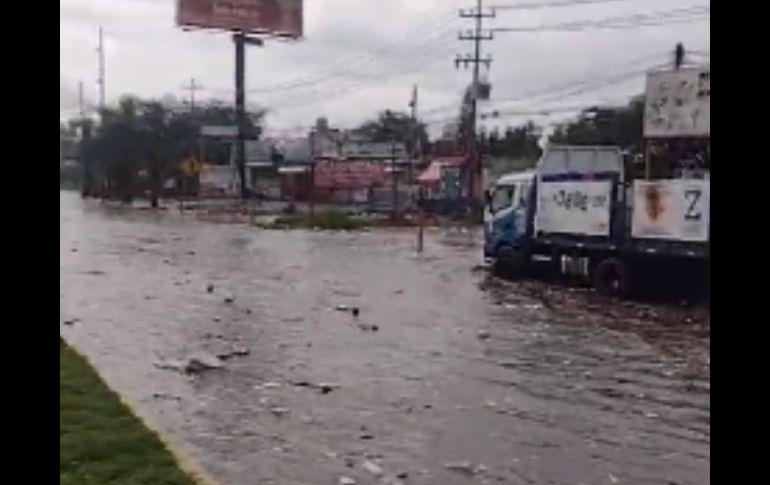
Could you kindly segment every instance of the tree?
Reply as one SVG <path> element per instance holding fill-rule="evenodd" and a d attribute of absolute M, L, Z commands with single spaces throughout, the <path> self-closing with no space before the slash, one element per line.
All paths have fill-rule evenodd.
<path fill-rule="evenodd" d="M 378 115 L 377 119 L 366 122 L 354 131 L 365 136 L 372 141 L 377 142 L 388 142 L 393 140 L 403 142 L 406 146 L 407 150 L 414 151 L 417 146 L 427 147 L 429 141 L 426 127 L 424 123 L 412 120 L 411 116 L 405 113 L 386 110 Z"/>
<path fill-rule="evenodd" d="M 631 99 L 627 105 L 622 107 L 592 107 L 583 111 L 576 120 L 558 126 L 549 139 L 550 143 L 576 145 L 614 145 L 631 152 L 637 153 L 641 151 L 644 104 L 644 96 L 638 96 Z"/>
<path fill-rule="evenodd" d="M 542 129 L 529 120 L 528 122 L 520 126 L 507 126 L 502 136 L 496 128 L 482 139 L 482 149 L 483 153 L 495 157 L 502 157 L 516 159 L 524 159 L 534 161 L 538 159 L 541 153 L 541 149 L 539 145 L 539 140 L 542 134 Z"/>
<path fill-rule="evenodd" d="M 231 125 L 235 123 L 235 112 L 233 108 L 215 104 L 205 105 L 194 112 L 178 109 L 167 101 L 142 100 L 132 97 L 124 97 L 117 108 L 108 108 L 101 111 L 101 121 L 92 140 L 85 149 L 91 153 L 99 165 L 104 187 L 109 194 L 119 194 L 124 201 L 130 201 L 137 187 L 136 182 L 140 171 L 145 173 L 152 206 L 157 208 L 163 181 L 178 174 L 177 168 L 182 160 L 196 152 L 198 144 L 198 128 L 204 124 Z M 247 114 L 246 129 L 248 138 L 258 138 L 261 133 L 261 123 L 264 116 L 264 110 L 257 110 Z"/>

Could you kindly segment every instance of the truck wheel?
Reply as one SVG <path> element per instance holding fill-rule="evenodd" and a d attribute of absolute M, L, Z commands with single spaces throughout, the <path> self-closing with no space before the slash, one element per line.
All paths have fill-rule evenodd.
<path fill-rule="evenodd" d="M 501 252 L 500 256 L 496 259 L 493 267 L 493 271 L 495 275 L 506 278 L 519 278 L 525 275 L 529 267 L 529 255 L 524 250 L 509 249 Z"/>
<path fill-rule="evenodd" d="M 627 297 L 630 293 L 630 283 L 628 271 L 626 266 L 621 260 L 614 258 L 609 258 L 600 262 L 594 270 L 593 279 L 593 285 L 598 292 L 605 295 L 619 297 Z"/>

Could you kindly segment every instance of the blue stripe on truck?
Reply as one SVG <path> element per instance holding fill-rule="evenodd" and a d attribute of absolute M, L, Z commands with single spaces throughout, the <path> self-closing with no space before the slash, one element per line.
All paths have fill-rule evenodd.
<path fill-rule="evenodd" d="M 578 181 L 603 180 L 611 180 L 617 178 L 620 174 L 617 172 L 598 172 L 592 173 L 570 172 L 563 172 L 565 173 L 541 175 L 542 182 Z"/>

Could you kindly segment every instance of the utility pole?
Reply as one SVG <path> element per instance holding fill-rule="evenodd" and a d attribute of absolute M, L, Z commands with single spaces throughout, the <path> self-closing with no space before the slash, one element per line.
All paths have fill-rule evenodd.
<path fill-rule="evenodd" d="M 81 197 L 85 198 L 91 196 L 93 187 L 91 168 L 91 155 L 90 146 L 92 133 L 91 132 L 91 122 L 85 117 L 83 81 L 79 81 L 78 86 L 79 120 L 80 134 L 78 149 L 78 157 L 81 169 Z"/>
<path fill-rule="evenodd" d="M 97 82 L 99 86 L 99 106 L 102 110 L 105 106 L 106 89 L 105 68 L 105 53 L 103 39 L 103 30 L 100 25 L 98 32 L 98 46 L 97 50 L 98 56 L 98 78 Z"/>
<path fill-rule="evenodd" d="M 390 173 L 391 185 L 393 189 L 393 211 L 391 215 L 395 221 L 398 216 L 398 181 L 396 178 L 396 139 L 395 135 L 391 135 L 390 140 Z"/>
<path fill-rule="evenodd" d="M 413 171 L 414 155 L 418 141 L 418 137 L 416 121 L 416 114 L 418 99 L 418 89 L 416 84 L 413 88 L 412 97 L 409 104 L 410 110 L 410 145 L 407 151 L 407 167 L 408 173 L 407 178 L 410 197 L 410 203 L 412 203 L 411 196 L 413 185 Z"/>
<path fill-rule="evenodd" d="M 392 204 L 393 202 L 392 218 L 395 222 L 398 216 L 398 190 L 396 168 L 396 140 L 395 135 L 391 135 L 391 168 L 392 190 Z"/>
<path fill-rule="evenodd" d="M 483 19 L 495 17 L 495 10 L 483 11 L 483 0 L 476 0 L 476 7 L 472 9 L 461 9 L 459 13 L 461 18 L 474 18 L 474 31 L 459 34 L 459 40 L 474 42 L 474 52 L 472 56 L 457 56 L 455 63 L 458 68 L 461 64 L 465 67 L 472 63 L 473 74 L 471 94 L 472 98 L 471 110 L 470 143 L 469 149 L 470 155 L 470 167 L 468 179 L 468 196 L 473 217 L 478 217 L 480 186 L 482 174 L 481 156 L 476 135 L 477 119 L 477 103 L 479 96 L 479 85 L 480 65 L 484 64 L 488 70 L 492 61 L 491 56 L 481 59 L 481 53 L 482 41 L 494 39 L 491 31 L 483 32 Z"/>
<path fill-rule="evenodd" d="M 83 86 L 83 82 L 79 80 L 78 87 L 78 92 L 79 114 L 81 124 L 85 116 L 84 113 L 84 105 Z"/>
<path fill-rule="evenodd" d="M 182 89 L 189 91 L 189 99 L 190 111 L 193 112 L 195 111 L 195 91 L 199 90 L 203 88 L 203 85 L 197 84 L 195 79 L 191 77 L 189 84 L 182 87 Z"/>
<path fill-rule="evenodd" d="M 316 129 L 312 128 L 309 134 L 310 152 L 310 176 L 309 199 L 308 201 L 309 205 L 309 212 L 312 223 L 315 216 L 315 179 L 316 157 Z"/>

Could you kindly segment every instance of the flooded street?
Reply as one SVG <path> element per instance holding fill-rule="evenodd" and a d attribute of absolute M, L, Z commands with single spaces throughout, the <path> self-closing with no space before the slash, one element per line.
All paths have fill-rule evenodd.
<path fill-rule="evenodd" d="M 710 369 L 708 327 L 677 310 L 613 303 L 571 289 L 496 281 L 476 268 L 481 258 L 480 235 L 471 231 L 433 229 L 426 233 L 424 253 L 417 256 L 415 230 L 380 230 L 357 233 L 268 231 L 242 226 L 199 222 L 175 212 L 126 211 L 82 201 L 73 193 L 62 193 L 60 215 L 60 304 L 62 336 L 89 357 L 113 388 L 134 399 L 141 413 L 159 424 L 223 485 L 336 484 L 345 476 L 360 484 L 494 484 L 592 485 L 611 484 L 703 485 L 710 483 Z M 190 375 L 172 365 L 195 355 L 225 355 L 221 367 Z"/>

